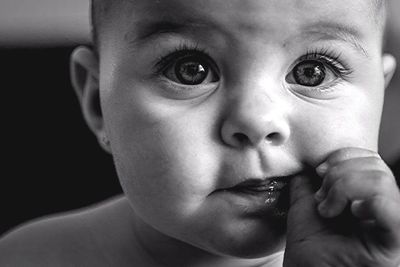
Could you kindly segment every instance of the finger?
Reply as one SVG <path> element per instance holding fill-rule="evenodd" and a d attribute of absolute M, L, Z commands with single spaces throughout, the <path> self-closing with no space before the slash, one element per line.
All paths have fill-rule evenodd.
<path fill-rule="evenodd" d="M 399 203 L 391 199 L 381 196 L 377 196 L 366 200 L 362 200 L 354 201 L 351 206 L 352 213 L 359 218 L 365 220 L 372 220 L 376 221 L 378 225 L 388 230 L 394 227 L 400 227 L 400 222 Z"/>
<path fill-rule="evenodd" d="M 350 147 L 346 148 L 339 149 L 330 154 L 316 169 L 318 174 L 321 176 L 323 176 L 328 168 L 342 161 L 348 160 L 353 158 L 357 158 L 372 157 L 380 158 L 380 157 L 378 153 L 374 151 L 361 148 Z"/>
<path fill-rule="evenodd" d="M 396 185 L 391 176 L 391 175 L 386 172 L 378 170 L 370 171 L 360 171 L 347 174 L 345 178 L 339 179 L 332 185 L 328 192 L 326 199 L 321 202 L 318 206 L 318 209 L 321 216 L 329 218 L 337 216 L 342 213 L 349 203 L 359 200 L 365 200 L 381 195 L 387 198 L 397 199 L 399 194 Z"/>
<path fill-rule="evenodd" d="M 336 164 L 328 169 L 323 179 L 321 187 L 317 192 L 315 196 L 316 200 L 319 202 L 323 201 L 326 197 L 330 189 L 338 180 L 345 179 L 350 175 L 354 175 L 354 173 L 360 173 L 360 170 L 365 171 L 372 171 L 370 172 L 379 171 L 386 172 L 392 175 L 391 171 L 384 162 L 376 157 L 365 157 L 363 158 L 353 158 Z"/>
<path fill-rule="evenodd" d="M 400 246 L 400 221 L 399 202 L 392 199 L 381 196 L 379 196 L 363 201 L 356 201 L 352 203 L 351 208 L 352 213 L 358 218 L 367 221 L 374 221 L 374 225 L 378 227 L 383 230 L 381 233 L 384 237 L 386 241 L 392 242 L 396 242 L 396 244 L 390 244 L 390 246 Z"/>

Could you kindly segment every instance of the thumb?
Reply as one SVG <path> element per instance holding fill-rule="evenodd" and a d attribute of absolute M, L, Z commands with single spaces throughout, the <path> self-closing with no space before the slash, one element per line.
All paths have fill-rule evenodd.
<path fill-rule="evenodd" d="M 314 195 L 314 187 L 312 183 L 312 178 L 314 177 L 309 177 L 304 174 L 302 174 L 295 176 L 290 182 L 290 206 L 304 205 L 303 201 L 308 202 L 310 202 Z"/>
<path fill-rule="evenodd" d="M 324 227 L 318 214 L 316 200 L 314 199 L 315 185 L 316 182 L 320 182 L 320 178 L 312 174 L 302 174 L 293 178 L 290 182 L 290 206 L 287 221 L 287 226 L 288 242 L 294 242 L 312 234 Z"/>

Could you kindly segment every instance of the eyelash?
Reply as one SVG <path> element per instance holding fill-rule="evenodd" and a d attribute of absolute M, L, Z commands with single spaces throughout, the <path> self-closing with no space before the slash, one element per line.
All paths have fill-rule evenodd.
<path fill-rule="evenodd" d="M 216 66 L 213 63 L 213 61 L 209 55 L 209 53 L 204 49 L 200 48 L 198 44 L 192 45 L 185 44 L 181 44 L 171 53 L 170 53 L 165 56 L 159 57 L 156 61 L 155 66 L 154 64 L 155 72 L 157 75 L 162 74 L 168 66 L 170 66 L 173 61 L 183 57 L 191 56 L 196 55 L 200 58 L 206 59 L 213 66 L 210 66 L 216 70 L 217 70 Z"/>
<path fill-rule="evenodd" d="M 346 65 L 341 59 L 342 57 L 341 53 L 336 52 L 328 49 L 317 49 L 315 50 L 308 50 L 305 55 L 302 56 L 297 60 L 295 65 L 307 60 L 314 60 L 319 61 L 327 65 L 330 69 L 332 71 L 339 77 L 344 80 L 350 79 L 353 72 L 351 68 Z"/>
<path fill-rule="evenodd" d="M 319 61 L 327 65 L 331 71 L 332 71 L 340 78 L 346 81 L 352 77 L 353 70 L 346 65 L 341 59 L 342 55 L 334 51 L 327 49 L 317 49 L 313 50 L 309 50 L 302 56 L 297 60 L 295 65 L 307 60 L 314 60 Z M 200 48 L 198 44 L 191 45 L 187 44 L 181 44 L 172 52 L 164 56 L 159 57 L 155 62 L 154 67 L 156 75 L 160 75 L 164 72 L 167 67 L 171 65 L 173 61 L 183 57 L 196 55 L 200 58 L 206 59 L 212 66 L 211 66 L 218 74 L 218 69 L 216 65 L 209 54 L 205 49 Z"/>

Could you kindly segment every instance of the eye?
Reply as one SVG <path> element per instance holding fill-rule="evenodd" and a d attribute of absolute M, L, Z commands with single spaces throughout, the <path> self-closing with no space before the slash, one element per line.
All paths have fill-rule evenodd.
<path fill-rule="evenodd" d="M 317 61 L 307 60 L 296 65 L 293 70 L 293 75 L 294 79 L 299 85 L 313 87 L 320 85 L 325 81 L 326 75 L 327 70 L 323 63 Z"/>
<path fill-rule="evenodd" d="M 216 82 L 220 79 L 211 65 L 208 60 L 202 58 L 197 55 L 190 55 L 188 56 L 184 56 L 172 61 L 172 63 L 164 70 L 163 74 L 169 79 L 177 83 L 185 85 L 197 85 Z"/>
<path fill-rule="evenodd" d="M 317 50 L 315 51 L 311 51 L 299 58 L 297 63 L 286 77 L 286 82 L 294 85 L 298 85 L 304 89 L 308 87 L 308 88 L 323 92 L 327 92 L 327 89 L 330 89 L 341 81 L 348 81 L 351 79 L 352 69 L 346 64 L 344 64 L 341 54 L 328 50 Z"/>
<path fill-rule="evenodd" d="M 329 78 L 331 80 L 335 79 L 336 75 L 328 68 L 325 65 L 325 64 L 316 60 L 307 60 L 297 64 L 293 69 L 291 73 L 286 78 L 287 82 L 293 84 L 298 84 L 302 86 L 311 87 L 315 87 L 320 85 Z"/>

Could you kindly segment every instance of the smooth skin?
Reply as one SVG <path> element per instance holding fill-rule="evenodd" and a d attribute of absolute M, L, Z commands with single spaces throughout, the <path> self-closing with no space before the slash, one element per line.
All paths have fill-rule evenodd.
<path fill-rule="evenodd" d="M 382 54 L 382 30 L 368 1 L 320 1 L 241 1 L 203 1 L 198 6 L 182 0 L 168 1 L 134 1 L 133 5 L 126 3 L 115 9 L 127 11 L 113 14 L 103 30 L 99 48 L 100 60 L 99 65 L 80 60 L 89 52 L 82 48 L 75 53 L 74 62 L 88 71 L 85 87 L 77 86 L 85 95 L 100 94 L 102 114 L 93 113 L 93 105 L 84 105 L 84 112 L 96 136 L 101 140 L 106 136 L 110 143 L 107 149 L 113 154 L 122 187 L 135 215 L 135 226 L 143 247 L 162 265 L 209 266 L 246 266 L 259 265 L 272 266 L 270 255 L 282 250 L 285 245 L 285 226 L 272 216 L 257 218 L 245 216 L 249 207 L 234 198 L 226 199 L 220 190 L 234 185 L 246 177 L 265 177 L 302 174 L 309 165 L 315 168 L 333 152 L 348 147 L 376 151 L 384 88 L 389 82 L 395 67 L 394 57 Z M 184 46 L 194 47 L 209 54 L 210 67 L 216 66 L 204 82 L 195 86 L 182 85 L 167 66 L 161 73 L 154 71 L 154 63 Z M 328 70 L 324 85 L 312 88 L 297 85 L 292 79 L 293 67 L 307 51 L 325 51 L 333 51 L 328 55 L 333 58 L 340 54 L 339 65 L 351 69 L 351 74 L 341 78 Z M 150 34 L 143 29 L 152 17 L 155 21 L 161 18 L 192 26 L 189 28 L 179 27 Z M 338 28 L 332 27 L 335 23 L 354 29 L 354 35 L 337 34 Z M 297 221 L 291 221 L 287 227 L 290 233 Z M 169 246 L 158 247 L 167 238 Z M 342 245 L 331 240 L 332 248 Z M 309 248 L 316 249 L 319 244 L 315 243 Z M 168 63 L 175 64 L 175 58 Z M 182 253 L 186 249 L 192 253 Z"/>
<path fill-rule="evenodd" d="M 332 153 L 325 162 L 317 168 L 317 172 L 323 179 L 321 187 L 316 194 L 309 177 L 298 176 L 292 183 L 291 190 L 291 207 L 288 219 L 288 232 L 284 266 L 334 267 L 359 266 L 396 267 L 400 266 L 400 221 L 399 208 L 400 194 L 394 177 L 391 171 L 377 153 L 368 150 L 356 148 L 345 148 Z"/>

